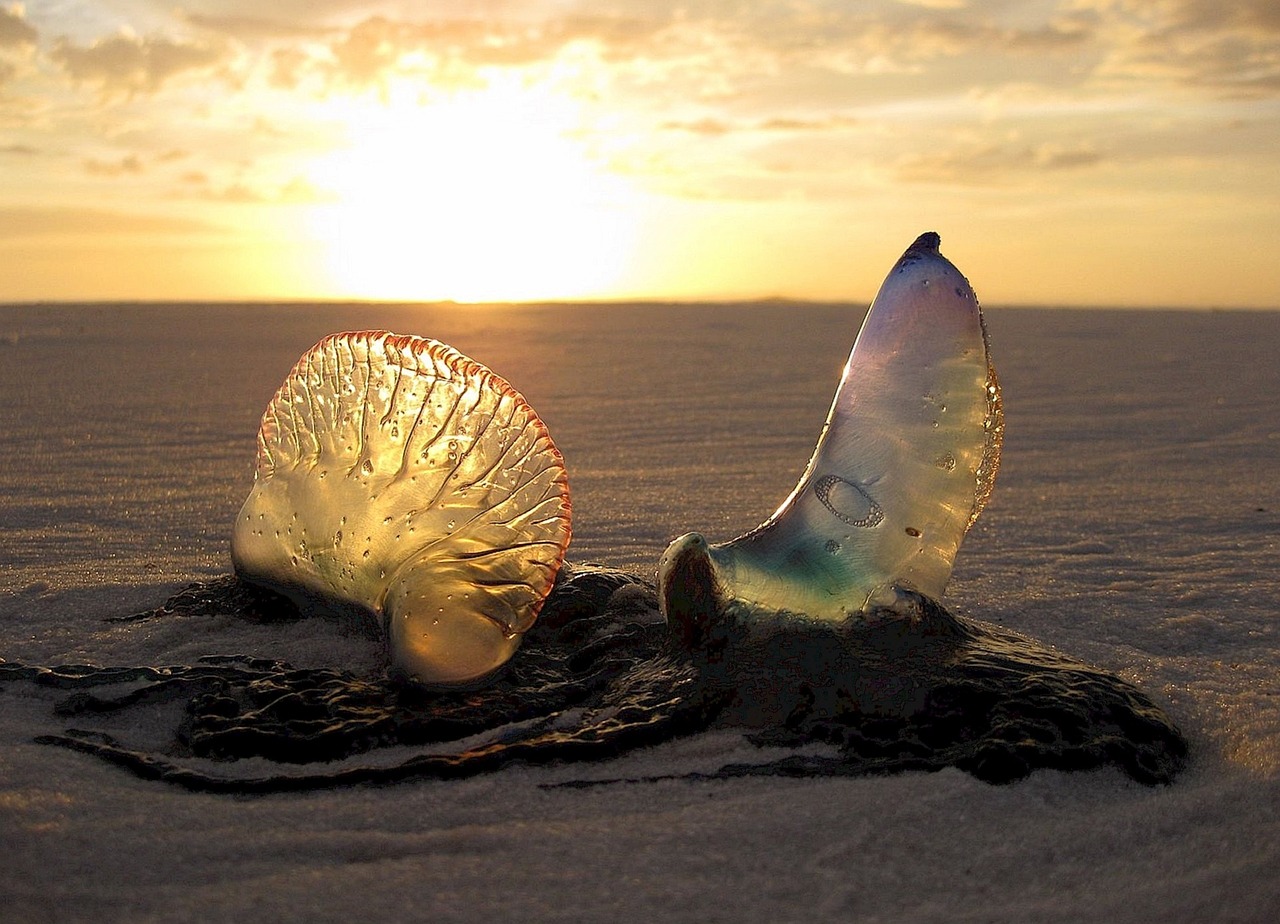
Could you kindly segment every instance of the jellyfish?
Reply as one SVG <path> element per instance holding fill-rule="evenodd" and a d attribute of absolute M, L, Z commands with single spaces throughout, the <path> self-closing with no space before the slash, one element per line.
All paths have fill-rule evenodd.
<path fill-rule="evenodd" d="M 940 237 L 932 232 L 921 235 L 897 261 L 873 302 L 855 342 L 815 450 L 797 486 L 772 515 L 745 535 L 713 546 L 696 532 L 675 540 L 661 558 L 658 580 L 664 614 L 677 634 L 694 644 L 718 626 L 800 619 L 841 624 L 876 609 L 910 607 L 917 594 L 940 601 L 962 540 L 990 497 L 999 463 L 1003 426 L 999 386 L 978 301 L 966 278 L 939 252 Z"/>
<path fill-rule="evenodd" d="M 571 505 L 563 460 L 541 420 L 518 392 L 483 365 L 436 341 L 380 331 L 328 335 L 302 356 L 266 408 L 259 431 L 255 483 L 234 524 L 230 548 L 235 572 L 244 580 L 286 595 L 306 611 L 359 612 L 376 619 L 386 633 L 394 669 L 418 683 L 446 686 L 481 683 L 509 661 L 536 617 L 563 561 L 570 536 Z"/>

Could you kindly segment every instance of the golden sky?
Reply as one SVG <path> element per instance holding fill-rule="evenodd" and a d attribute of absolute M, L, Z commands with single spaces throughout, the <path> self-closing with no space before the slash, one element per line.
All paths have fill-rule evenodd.
<path fill-rule="evenodd" d="M 352 298 L 468 301 L 623 298 L 869 298 L 896 257 L 919 232 L 934 229 L 988 304 L 1280 306 L 1280 4 L 1273 0 L 794 0 L 523 0 L 404 2 L 325 0 L 34 0 L 0 7 L 0 300 Z"/>

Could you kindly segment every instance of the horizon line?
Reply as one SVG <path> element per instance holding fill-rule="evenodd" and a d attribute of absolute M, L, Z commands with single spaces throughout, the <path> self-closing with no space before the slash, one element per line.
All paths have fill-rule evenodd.
<path fill-rule="evenodd" d="M 628 298 L 585 298 L 465 301 L 452 299 L 393 299 L 326 297 L 228 298 L 133 298 L 79 299 L 64 298 L 0 300 L 0 310 L 47 307 L 62 308 L 115 307 L 132 306 L 143 307 L 246 306 L 299 307 L 383 307 L 534 308 L 602 308 L 632 306 L 670 306 L 741 307 L 775 305 L 830 307 L 853 305 L 870 305 L 872 299 L 819 299 L 783 296 L 741 297 L 655 297 Z M 982 310 L 1141 311 L 1213 312 L 1280 312 L 1280 303 L 1272 305 L 1116 304 L 1098 303 L 1084 304 L 1020 301 L 983 303 Z"/>

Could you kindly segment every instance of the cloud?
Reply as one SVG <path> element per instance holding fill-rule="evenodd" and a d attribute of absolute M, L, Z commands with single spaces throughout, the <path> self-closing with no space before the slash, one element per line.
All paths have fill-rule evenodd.
<path fill-rule="evenodd" d="M 81 47 L 61 41 L 52 55 L 73 78 L 127 94 L 154 90 L 177 73 L 212 68 L 228 45 L 239 53 L 238 67 L 251 60 L 265 83 L 277 90 L 383 89 L 397 75 L 453 88 L 482 81 L 484 68 L 535 68 L 580 51 L 603 66 L 592 71 L 603 83 L 582 79 L 589 92 L 625 93 L 630 100 L 657 105 L 676 92 L 722 101 L 793 80 L 795 74 L 872 75 L 925 73 L 928 62 L 965 55 L 1050 55 L 1077 51 L 1092 41 L 1091 25 L 1084 15 L 1048 17 L 1044 22 L 999 22 L 983 10 L 930 1 L 920 4 L 801 5 L 781 11 L 777 4 L 746 2 L 727 15 L 722 2 L 648 3 L 638 12 L 634 4 L 549 4 L 511 0 L 495 10 L 454 3 L 433 6 L 434 18 L 410 19 L 378 14 L 352 18 L 361 6 L 331 2 L 317 15 L 298 2 L 273 5 L 265 17 L 253 3 L 203 4 L 178 16 L 186 28 L 200 30 L 213 44 L 154 37 L 139 39 L 124 34 Z"/>
<path fill-rule="evenodd" d="M 245 184 L 240 182 L 236 182 L 216 191 L 211 191 L 207 194 L 208 198 L 218 201 L 243 204 L 250 203 L 260 203 L 266 201 L 266 197 L 261 193 Z"/>
<path fill-rule="evenodd" d="M 662 124 L 661 129 L 668 131 L 677 131 L 706 136 L 717 136 L 727 134 L 739 129 L 724 120 L 707 117 L 691 121 L 669 121 Z"/>
<path fill-rule="evenodd" d="M 194 171 L 182 174 L 181 181 L 189 187 L 199 187 L 194 192 L 196 198 L 222 203 L 264 205 L 304 205 L 325 204 L 338 201 L 338 197 L 330 191 L 318 187 L 302 176 L 296 176 L 279 186 L 264 188 L 238 180 L 221 187 L 211 187 L 209 177 L 204 173 Z"/>
<path fill-rule="evenodd" d="M 12 48 L 27 45 L 34 45 L 37 40 L 38 34 L 36 29 L 26 22 L 21 6 L 7 9 L 0 9 L 0 48 Z"/>
<path fill-rule="evenodd" d="M 1094 166 L 1102 162 L 1103 158 L 1101 154 L 1089 145 L 1079 145 L 1067 146 L 1051 143 L 1043 143 L 1031 151 L 1031 161 L 1034 167 L 1046 171 L 1069 170 Z"/>
<path fill-rule="evenodd" d="M 380 17 L 370 17 L 355 27 L 343 39 L 330 46 L 336 65 L 336 70 L 348 81 L 358 84 L 368 84 L 377 81 L 384 71 L 395 65 L 406 51 L 413 46 L 410 26 Z"/>
<path fill-rule="evenodd" d="M 1164 0 L 1153 5 L 1162 15 L 1166 30 L 1178 32 L 1234 30 L 1239 29 L 1252 32 L 1271 33 L 1280 33 L 1280 6 L 1272 0 L 1234 0 L 1228 3 L 1217 0 Z"/>
<path fill-rule="evenodd" d="M 218 231 L 217 226 L 204 222 L 168 216 L 139 214 L 87 208 L 67 207 L 0 207 L 0 239 L 66 235 L 102 235 L 173 233 L 206 233 Z"/>
<path fill-rule="evenodd" d="M 144 167 L 138 155 L 129 154 L 116 161 L 102 161 L 95 159 L 90 159 L 84 162 L 85 169 L 90 175 L 108 177 L 116 177 L 128 174 L 133 175 L 142 174 Z"/>
<path fill-rule="evenodd" d="M 846 129 L 860 124 L 858 120 L 837 115 L 816 118 L 774 117 L 747 122 L 733 122 L 710 117 L 687 121 L 673 120 L 662 123 L 660 128 L 665 131 L 676 131 L 705 136 L 714 136 L 747 133 L 792 133 L 821 132 Z"/>
<path fill-rule="evenodd" d="M 58 40 L 49 55 L 76 83 L 95 83 L 105 92 L 132 95 L 141 92 L 156 92 L 168 81 L 183 74 L 208 72 L 223 61 L 225 53 L 219 47 L 158 36 L 137 37 L 124 33 L 83 46 L 75 44 L 64 38 Z"/>
<path fill-rule="evenodd" d="M 1003 26 L 989 21 L 923 14 L 904 22 L 868 21 L 851 29 L 843 42 L 831 50 L 861 61 L 890 60 L 902 66 L 943 58 L 980 54 L 991 56 L 1063 53 L 1078 50 L 1088 44 L 1093 37 L 1088 25 L 1077 23 L 1049 23 L 1032 28 Z"/>
<path fill-rule="evenodd" d="M 1262 98 L 1280 95 L 1280 5 L 1271 0 L 1245 0 L 1223 4 L 1212 0 L 1156 0 L 1141 5 L 1131 0 L 1087 0 L 1086 4 L 1102 22 L 1108 41 L 1108 55 L 1097 71 L 1100 78 L 1152 85 L 1169 84 L 1236 98 Z"/>
<path fill-rule="evenodd" d="M 1069 145 L 1046 143 L 1021 145 L 995 143 L 968 147 L 961 150 L 933 152 L 921 155 L 910 155 L 899 160 L 894 171 L 899 180 L 913 183 L 1012 186 L 1030 174 L 1074 170 L 1096 166 L 1103 161 L 1102 155 L 1091 145 L 1085 143 Z"/>
<path fill-rule="evenodd" d="M 276 201 L 289 204 L 309 204 L 330 203 L 338 201 L 339 197 L 330 191 L 317 187 L 303 176 L 296 176 L 279 188 Z"/>
<path fill-rule="evenodd" d="M 294 89 L 301 83 L 304 71 L 311 59 L 306 53 L 295 47 L 274 48 L 270 55 L 271 69 L 268 81 L 270 85 L 278 89 Z"/>
<path fill-rule="evenodd" d="M 397 75 L 451 87 L 473 83 L 485 68 L 531 67 L 562 59 L 568 50 L 584 47 L 612 71 L 596 89 L 657 105 L 680 89 L 702 99 L 750 101 L 754 94 L 797 81 L 799 74 L 919 78 L 939 73 L 937 63 L 954 60 L 949 74 L 961 73 L 971 86 L 995 83 L 998 69 L 1032 69 L 1053 85 L 1082 85 L 1095 70 L 1104 78 L 1160 80 L 1229 88 L 1242 94 L 1270 93 L 1280 67 L 1274 40 L 1280 33 L 1280 4 L 1272 0 L 1073 0 L 977 4 L 954 0 L 878 0 L 857 4 L 777 3 L 750 0 L 732 5 L 704 0 L 635 4 L 512 0 L 479 6 L 446 0 L 424 7 L 325 0 L 316 6 L 289 0 L 266 7 L 248 0 L 188 0 L 175 21 L 207 41 L 123 34 L 82 46 L 60 39 L 50 55 L 74 79 L 117 93 L 153 92 L 178 75 L 212 70 L 236 51 L 238 69 L 248 60 L 265 83 L 279 91 L 383 88 Z M 35 33 L 17 11 L 0 14 L 0 36 Z M 399 18 L 367 10 L 431 9 L 429 18 Z"/>
<path fill-rule="evenodd" d="M 653 103 L 676 92 L 705 99 L 749 98 L 757 89 L 789 83 L 799 72 L 842 76 L 923 73 L 928 62 L 970 54 L 996 60 L 1000 55 L 1036 56 L 1070 54 L 1087 46 L 1094 37 L 1085 17 L 1057 17 L 1036 25 L 999 23 L 981 12 L 965 9 L 932 9 L 885 3 L 779 12 L 776 5 L 747 3 L 730 15 L 717 3 L 693 3 L 682 8 L 662 3 L 647 4 L 639 16 L 632 5 L 615 14 L 596 4 L 590 13 L 560 12 L 550 17 L 533 15 L 409 20 L 373 15 L 347 26 L 324 43 L 285 43 L 270 50 L 270 83 L 277 88 L 293 89 L 316 75 L 329 89 L 380 87 L 392 76 L 402 75 L 455 86 L 474 80 L 481 69 L 532 67 L 562 59 L 571 50 L 583 49 L 610 70 L 605 87 Z M 283 35 L 291 25 L 234 20 L 220 23 L 240 34 Z M 212 16 L 197 20 L 211 25 Z"/>
<path fill-rule="evenodd" d="M 25 21 L 23 9 L 18 5 L 7 9 L 0 9 L 0 53 L 4 53 L 9 57 L 31 57 L 38 36 L 37 30 Z M 13 60 L 0 59 L 0 88 L 18 76 L 19 69 Z"/>
<path fill-rule="evenodd" d="M 595 45 L 604 60 L 614 63 L 644 54 L 664 53 L 654 39 L 670 24 L 670 19 L 604 15 L 568 15 L 544 19 L 452 18 L 412 21 L 373 15 L 341 29 L 312 29 L 310 37 L 330 36 L 322 49 L 287 42 L 274 46 L 269 53 L 271 68 L 270 83 L 279 88 L 296 88 L 310 74 L 320 74 L 330 83 L 361 88 L 376 86 L 398 73 L 453 81 L 484 67 L 526 67 L 553 60 L 571 44 Z M 207 27 L 218 27 L 237 36 L 263 38 L 303 34 L 303 28 L 284 23 L 202 16 L 189 19 Z"/>
<path fill-rule="evenodd" d="M 108 178 L 142 174 L 148 171 L 148 166 L 138 154 L 130 153 L 111 160 L 90 158 L 83 161 L 83 167 L 89 175 Z M 170 148 L 152 157 L 153 164 L 164 164 L 186 159 L 190 156 L 189 152 L 176 148 Z"/>
<path fill-rule="evenodd" d="M 825 131 L 848 128 L 857 124 L 857 120 L 836 116 L 830 116 L 820 119 L 811 119 L 780 117 L 766 119 L 758 123 L 756 127 L 759 131 L 774 132 L 798 132 Z"/>
<path fill-rule="evenodd" d="M 181 16 L 188 23 L 196 27 L 219 33 L 243 41 L 251 41 L 304 38 L 319 38 L 332 34 L 337 27 L 316 25 L 303 19 L 292 20 L 269 18 L 252 15 L 222 14 L 206 14 L 183 12 Z"/>
<path fill-rule="evenodd" d="M 180 5 L 184 18 L 237 22 L 263 21 L 277 23 L 282 27 L 302 29 L 341 25 L 366 16 L 371 8 L 390 6 L 410 6 L 414 4 L 381 0 L 273 0 L 269 4 L 259 0 L 184 0 Z M 474 7 L 480 5 L 474 0 L 430 0 L 416 5 L 450 9 Z M 158 0 L 153 0 L 153 5 L 169 7 L 174 5 Z"/>

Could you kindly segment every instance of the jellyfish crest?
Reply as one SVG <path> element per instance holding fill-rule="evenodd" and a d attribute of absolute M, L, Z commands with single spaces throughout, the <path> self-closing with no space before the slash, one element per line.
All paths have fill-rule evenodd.
<path fill-rule="evenodd" d="M 570 535 L 570 503 L 563 461 L 541 420 L 518 392 L 482 365 L 437 341 L 376 331 L 327 336 L 301 358 L 266 409 L 259 435 L 256 480 L 232 531 L 232 558 L 240 577 L 282 591 L 309 608 L 367 610 L 380 619 L 388 633 L 394 663 L 403 673 L 428 684 L 465 684 L 499 668 L 518 647 L 520 635 L 532 625 L 562 563 Z"/>
<path fill-rule="evenodd" d="M 814 454 L 795 489 L 772 516 L 750 533 L 707 551 L 725 595 L 756 608 L 838 621 L 871 605 L 891 605 L 902 588 L 941 598 L 960 544 L 992 491 L 1003 428 L 999 391 L 978 301 L 965 277 L 939 253 L 937 234 L 922 234 L 894 266 L 873 302 L 854 345 Z"/>

